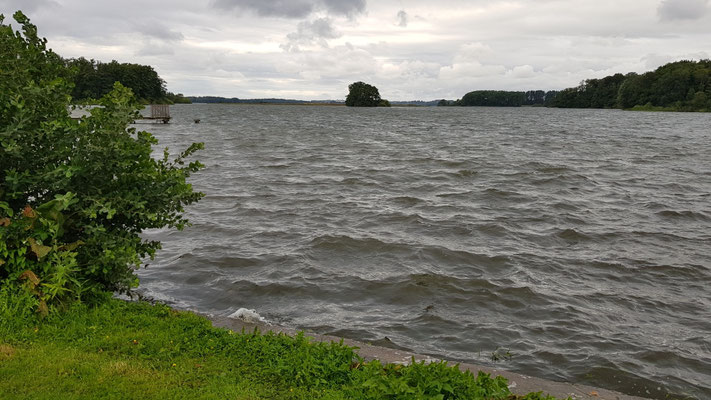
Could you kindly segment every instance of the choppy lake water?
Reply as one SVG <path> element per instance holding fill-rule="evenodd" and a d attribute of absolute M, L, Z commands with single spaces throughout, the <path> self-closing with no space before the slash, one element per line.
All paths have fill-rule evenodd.
<path fill-rule="evenodd" d="M 354 109 L 338 107 L 213 105 L 172 106 L 173 124 L 146 127 L 175 152 L 198 140 L 206 143 L 198 158 L 208 166 L 191 180 L 207 196 L 187 213 L 195 225 L 183 232 L 153 231 L 146 236 L 163 240 L 164 248 L 148 268 L 140 271 L 141 291 L 170 304 L 226 316 L 243 307 L 253 309 L 272 323 L 372 342 L 454 360 L 493 365 L 492 353 L 513 355 L 496 363 L 498 367 L 550 379 L 574 381 L 658 399 L 672 395 L 711 399 L 711 114 L 639 113 L 604 110 L 457 108 Z"/>

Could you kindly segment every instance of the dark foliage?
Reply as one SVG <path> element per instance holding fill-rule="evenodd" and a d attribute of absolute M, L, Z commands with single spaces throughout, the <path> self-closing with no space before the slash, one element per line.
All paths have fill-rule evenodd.
<path fill-rule="evenodd" d="M 84 101 L 90 99 L 99 99 L 111 91 L 115 82 L 119 82 L 124 86 L 130 88 L 138 98 L 148 101 L 156 101 L 163 100 L 167 95 L 165 83 L 151 66 L 128 63 L 120 63 L 114 60 L 109 63 L 103 63 L 99 61 L 82 58 L 65 60 L 68 66 L 76 69 L 76 74 L 73 80 L 74 86 L 71 95 L 75 101 Z"/>
<path fill-rule="evenodd" d="M 374 86 L 361 82 L 356 82 L 349 85 L 349 93 L 346 98 L 345 105 L 353 107 L 376 107 L 381 105 L 381 98 L 378 89 Z"/>
<path fill-rule="evenodd" d="M 583 81 L 578 87 L 565 89 L 559 93 L 551 106 L 566 108 L 616 108 L 629 109 L 633 108 L 648 109 L 656 108 L 680 111 L 711 111 L 711 60 L 680 61 L 667 64 L 655 70 L 641 75 L 634 73 L 630 73 L 626 75 L 617 74 L 600 79 L 591 79 Z"/>
<path fill-rule="evenodd" d="M 473 91 L 466 94 L 462 97 L 460 106 L 482 106 L 505 107 L 519 107 L 524 104 L 525 96 L 526 95 L 522 92 L 498 91 L 486 90 L 481 91 Z"/>
<path fill-rule="evenodd" d="M 484 90 L 470 92 L 464 95 L 461 100 L 451 101 L 443 99 L 436 104 L 439 106 L 477 106 L 500 107 L 509 107 L 532 106 L 536 105 L 540 106 L 549 104 L 557 95 L 557 91 L 545 91 L 541 90 L 529 91 L 506 91 Z"/>

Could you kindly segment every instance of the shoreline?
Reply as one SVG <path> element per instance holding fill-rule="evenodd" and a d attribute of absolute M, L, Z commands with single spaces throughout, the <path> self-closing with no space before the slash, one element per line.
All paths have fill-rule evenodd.
<path fill-rule="evenodd" d="M 461 371 L 471 371 L 475 376 L 479 370 L 494 376 L 502 376 L 508 380 L 511 392 L 518 395 L 524 395 L 531 392 L 541 392 L 563 399 L 570 397 L 573 400 L 649 400 L 649 398 L 629 395 L 606 389 L 568 382 L 558 382 L 516 373 L 496 368 L 466 363 L 456 363 L 450 362 L 450 365 L 458 364 Z M 318 342 L 342 342 L 348 346 L 358 348 L 357 353 L 367 361 L 377 359 L 384 363 L 403 364 L 409 364 L 413 358 L 417 361 L 440 361 L 442 360 L 419 354 L 368 344 L 360 341 L 327 335 L 316 334 L 311 332 L 302 332 L 307 336 Z M 280 333 L 293 336 L 302 331 L 294 329 L 262 322 L 249 322 L 238 318 L 219 316 L 192 311 L 196 314 L 209 319 L 214 327 L 225 328 L 237 332 L 243 331 L 250 332 L 256 329 L 263 333 L 269 332 Z"/>

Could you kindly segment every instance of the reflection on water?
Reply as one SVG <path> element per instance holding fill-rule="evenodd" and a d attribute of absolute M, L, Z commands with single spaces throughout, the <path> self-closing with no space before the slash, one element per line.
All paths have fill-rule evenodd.
<path fill-rule="evenodd" d="M 140 272 L 143 292 L 172 304 L 226 316 L 242 308 L 253 309 L 273 323 L 374 342 L 390 341 L 392 345 L 449 359 L 491 364 L 490 353 L 503 346 L 514 356 L 497 366 L 550 379 L 575 381 L 662 400 L 669 393 L 711 399 L 711 293 L 711 115 L 583 110 L 455 108 L 353 109 L 342 107 L 187 105 L 173 107 L 174 123 L 149 127 L 162 143 L 177 151 L 194 141 L 204 141 L 207 149 L 199 155 L 208 168 L 194 176 L 194 185 L 208 196 L 187 212 L 195 225 L 183 232 L 152 231 L 147 237 L 164 240 L 164 249 L 150 267 Z"/>

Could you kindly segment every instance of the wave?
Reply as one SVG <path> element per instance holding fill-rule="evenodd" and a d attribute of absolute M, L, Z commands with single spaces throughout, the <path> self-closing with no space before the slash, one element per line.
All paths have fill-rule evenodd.
<path fill-rule="evenodd" d="M 256 310 L 243 308 L 239 308 L 238 310 L 232 313 L 228 316 L 229 318 L 238 319 L 248 323 L 265 323 L 268 321 L 258 314 Z"/>
<path fill-rule="evenodd" d="M 376 238 L 368 237 L 361 238 L 344 235 L 323 235 L 312 239 L 309 244 L 309 248 L 313 250 L 343 251 L 356 252 L 370 252 L 374 251 L 385 252 L 410 252 L 410 245 L 406 243 L 391 243 L 380 240 Z"/>
<path fill-rule="evenodd" d="M 686 377 L 711 369 L 711 354 L 698 338 L 708 337 L 711 303 L 707 292 L 711 281 L 709 189 L 706 181 L 711 163 L 707 126 L 702 115 L 620 113 L 598 110 L 412 108 L 394 115 L 336 108 L 253 107 L 227 115 L 224 107 L 182 106 L 175 113 L 198 112 L 212 124 L 172 124 L 155 133 L 163 144 L 177 149 L 193 136 L 205 141 L 207 168 L 190 177 L 195 188 L 209 194 L 186 215 L 195 225 L 178 234 L 165 231 L 147 232 L 146 240 L 164 240 L 164 249 L 148 269 L 138 271 L 142 286 L 208 312 L 233 313 L 240 308 L 254 309 L 270 320 L 376 340 L 391 338 L 394 344 L 444 357 L 487 362 L 477 350 L 509 345 L 516 356 L 504 367 L 549 378 L 613 386 L 631 394 L 653 381 L 675 393 L 691 392 L 696 398 L 711 398 L 709 383 L 675 379 L 681 370 Z M 653 351 L 665 343 L 682 355 L 669 363 L 651 356 L 640 363 L 641 350 Z"/>
<path fill-rule="evenodd" d="M 711 218 L 706 214 L 702 212 L 693 211 L 685 210 L 677 211 L 679 210 L 664 210 L 654 213 L 663 218 L 668 219 L 681 220 L 706 221 L 711 220 Z"/>
<path fill-rule="evenodd" d="M 421 204 L 425 203 L 425 200 L 421 199 L 417 197 L 407 196 L 397 196 L 389 199 L 390 202 L 407 207 L 412 207 Z"/>
<path fill-rule="evenodd" d="M 559 174 L 568 172 L 574 170 L 568 166 L 551 164 L 543 162 L 534 161 L 525 163 L 522 167 L 525 170 L 533 170 L 539 173 L 550 174 Z"/>
<path fill-rule="evenodd" d="M 461 169 L 456 172 L 455 175 L 461 177 L 466 178 L 478 175 L 479 173 L 478 171 L 469 169 Z"/>
<path fill-rule="evenodd" d="M 350 178 L 345 178 L 340 181 L 341 184 L 346 185 L 372 186 L 376 186 L 377 184 L 375 182 L 360 178 L 354 177 L 348 177 Z"/>
<path fill-rule="evenodd" d="M 558 232 L 554 235 L 569 242 L 578 242 L 587 241 L 591 239 L 588 235 L 575 229 L 569 228 Z"/>

